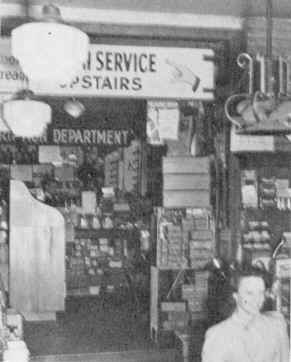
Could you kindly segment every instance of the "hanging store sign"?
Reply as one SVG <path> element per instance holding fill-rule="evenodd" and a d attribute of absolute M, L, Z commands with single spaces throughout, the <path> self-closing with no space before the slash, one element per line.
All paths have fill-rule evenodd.
<path fill-rule="evenodd" d="M 214 65 L 213 61 L 214 53 L 211 49 L 202 49 L 132 46 L 121 46 L 113 45 L 91 44 L 87 61 L 83 67 L 83 71 L 69 84 L 65 84 L 49 89 L 39 84 L 30 83 L 30 87 L 37 93 L 43 94 L 91 96 L 155 98 L 180 99 L 198 99 L 209 100 L 214 98 Z"/>
<path fill-rule="evenodd" d="M 135 46 L 124 46 L 97 44 L 91 44 L 88 54 L 88 58 L 81 73 L 68 84 L 63 84 L 56 87 L 50 87 L 44 84 L 30 82 L 29 87 L 36 94 L 42 95 L 79 96 L 126 97 L 157 99 L 193 99 L 210 100 L 214 98 L 214 51 L 210 49 Z M 4 91 L 16 91 L 23 87 L 24 76 L 19 67 L 18 63 L 11 55 L 9 39 L 1 38 L 2 69 L 0 87 Z"/>

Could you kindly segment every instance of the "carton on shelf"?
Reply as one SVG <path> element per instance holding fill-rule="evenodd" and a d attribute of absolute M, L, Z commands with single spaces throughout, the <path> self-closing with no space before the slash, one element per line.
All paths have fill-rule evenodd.
<path fill-rule="evenodd" d="M 161 311 L 168 312 L 174 311 L 177 312 L 185 312 L 186 310 L 186 302 L 182 301 L 183 302 L 161 302 Z"/>

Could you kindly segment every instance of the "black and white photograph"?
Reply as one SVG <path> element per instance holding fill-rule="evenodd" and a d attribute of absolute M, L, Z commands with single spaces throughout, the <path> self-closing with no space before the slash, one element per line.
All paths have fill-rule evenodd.
<path fill-rule="evenodd" d="M 290 362 L 291 230 L 291 1 L 283 0 L 0 0 L 0 361 L 7 362 Z"/>

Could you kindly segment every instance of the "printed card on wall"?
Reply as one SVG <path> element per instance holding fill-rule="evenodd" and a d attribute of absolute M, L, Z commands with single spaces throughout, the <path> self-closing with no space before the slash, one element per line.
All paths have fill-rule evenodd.
<path fill-rule="evenodd" d="M 93 191 L 82 191 L 82 210 L 84 214 L 94 214 L 96 210 L 97 203 L 96 198 L 96 193 Z"/>
<path fill-rule="evenodd" d="M 177 140 L 178 138 L 179 122 L 180 116 L 178 104 L 177 102 L 148 102 L 147 117 L 147 132 L 148 142 L 152 144 L 163 144 L 165 140 Z"/>
<path fill-rule="evenodd" d="M 40 145 L 39 148 L 39 162 L 42 163 L 51 163 L 55 165 L 61 165 L 63 161 L 61 154 L 60 146 L 50 145 Z"/>

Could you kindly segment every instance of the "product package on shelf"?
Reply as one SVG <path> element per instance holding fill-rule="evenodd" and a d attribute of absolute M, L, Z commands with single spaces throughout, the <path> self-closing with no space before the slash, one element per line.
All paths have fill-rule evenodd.
<path fill-rule="evenodd" d="M 272 250 L 270 245 L 269 242 L 261 241 L 260 243 L 260 237 L 261 239 L 260 233 L 259 231 L 253 231 L 248 234 L 245 235 L 251 235 L 242 243 L 243 249 L 243 259 L 247 262 L 253 264 L 258 262 L 258 261 L 262 262 L 265 266 L 268 269 L 271 258 Z M 265 240 L 266 239 L 262 239 L 261 240 Z"/>
<path fill-rule="evenodd" d="M 271 234 L 269 223 L 265 221 L 252 220 L 247 222 L 247 226 L 243 234 L 243 242 L 244 248 L 251 249 L 265 249 L 270 250 L 270 246 Z"/>
<path fill-rule="evenodd" d="M 157 212 L 158 222 L 157 258 L 157 266 L 160 268 L 170 269 L 197 268 L 197 269 L 204 268 L 211 258 L 213 254 L 214 237 L 212 229 L 211 216 L 210 212 L 204 209 L 172 209 L 158 208 Z"/>
<path fill-rule="evenodd" d="M 194 313 L 195 319 L 196 319 L 195 313 L 200 312 L 202 317 L 206 312 L 207 308 L 206 307 L 206 302 L 208 295 L 208 279 L 209 275 L 207 271 L 195 271 L 195 284 L 183 284 L 181 288 L 182 290 L 182 299 L 187 302 L 188 309 L 191 314 Z"/>
<path fill-rule="evenodd" d="M 85 215 L 86 214 L 94 214 L 97 206 L 96 195 L 97 194 L 93 191 L 82 191 L 81 194 L 81 199 L 82 209 Z"/>
<path fill-rule="evenodd" d="M 271 242 L 273 237 L 270 225 L 268 221 L 263 218 L 262 220 L 264 211 L 262 209 L 260 213 L 256 218 L 255 213 L 251 215 L 247 214 L 244 217 L 242 224 L 243 228 L 242 233 L 242 241 L 243 259 L 247 262 L 254 263 L 260 260 L 267 268 L 270 261 L 272 251 Z"/>
<path fill-rule="evenodd" d="M 291 210 L 291 189 L 289 186 L 289 180 L 287 179 L 283 179 L 277 178 L 275 182 L 276 186 L 276 196 L 277 208 L 280 210 Z"/>
<path fill-rule="evenodd" d="M 241 173 L 241 186 L 242 206 L 245 208 L 257 208 L 258 206 L 258 187 L 257 174 L 255 170 L 242 170 Z"/>
<path fill-rule="evenodd" d="M 184 312 L 188 309 L 187 308 L 186 302 L 182 301 L 178 302 L 168 301 L 163 301 L 165 302 L 161 302 L 161 311 L 166 312 L 174 312 L 172 311 L 179 312 Z"/>
<path fill-rule="evenodd" d="M 162 324 L 163 329 L 167 331 L 179 330 L 180 329 L 181 330 L 185 328 L 189 325 L 190 321 L 190 314 L 186 311 L 178 312 L 180 311 L 169 311 L 166 316 L 165 319 Z"/>
<path fill-rule="evenodd" d="M 158 250 L 157 251 L 157 262 L 159 267 L 164 268 L 174 269 L 187 268 L 187 262 L 186 257 L 184 253 L 183 243 L 184 243 L 181 225 L 177 225 L 166 220 L 161 220 L 159 226 Z"/>
<path fill-rule="evenodd" d="M 276 178 L 274 177 L 267 178 L 263 176 L 260 180 L 259 197 L 259 201 L 260 207 L 265 208 L 272 207 L 276 207 L 276 182 L 275 184 Z"/>

